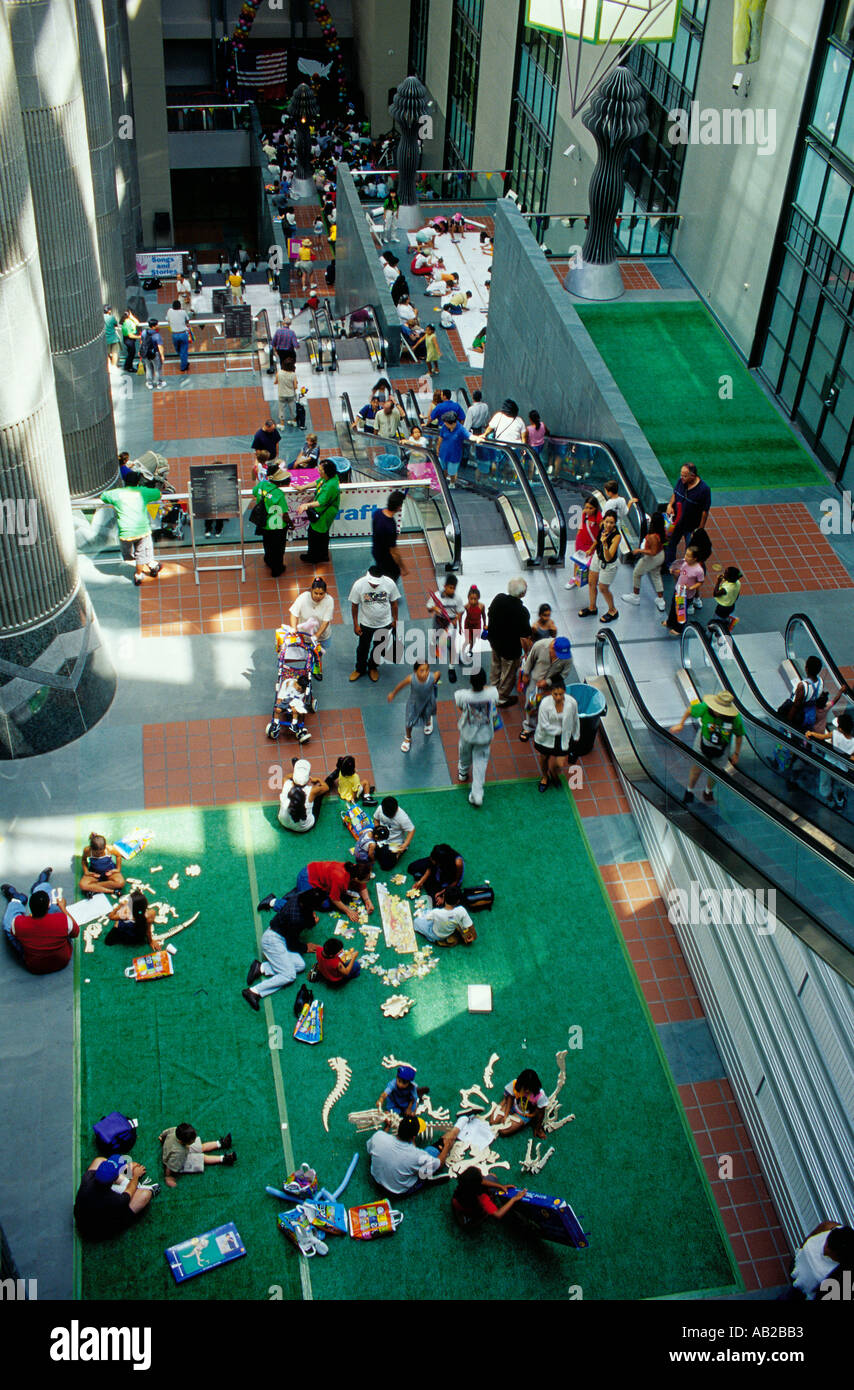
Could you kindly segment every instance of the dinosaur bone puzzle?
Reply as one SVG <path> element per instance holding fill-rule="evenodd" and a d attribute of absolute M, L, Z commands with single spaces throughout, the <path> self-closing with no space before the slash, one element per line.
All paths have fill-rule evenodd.
<path fill-rule="evenodd" d="M 348 1089 L 352 1075 L 352 1071 L 345 1058 L 340 1057 L 328 1058 L 328 1064 L 336 1073 L 336 1083 L 324 1102 L 322 1110 L 322 1121 L 324 1129 L 329 1133 L 329 1114 L 332 1108 Z"/>

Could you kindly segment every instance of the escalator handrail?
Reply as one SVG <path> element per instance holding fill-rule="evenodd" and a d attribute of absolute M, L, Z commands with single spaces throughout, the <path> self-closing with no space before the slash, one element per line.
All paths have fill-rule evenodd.
<path fill-rule="evenodd" d="M 600 629 L 595 637 L 595 654 L 597 674 L 609 681 L 602 658 L 602 648 L 607 644 L 613 655 L 636 709 L 648 727 L 655 730 L 656 736 L 678 749 L 681 756 L 687 756 L 720 780 L 724 778 L 720 763 L 707 758 L 702 752 L 686 744 L 653 716 L 640 693 L 617 638 L 612 632 Z M 817 844 L 813 836 L 798 823 L 780 814 L 765 796 L 761 798 L 753 789 L 752 780 L 737 769 L 726 777 L 726 784 L 753 807 L 830 866 L 833 870 L 854 882 L 854 866 L 848 864 L 827 847 Z M 652 780 L 655 776 L 647 769 Z M 804 826 L 810 823 L 803 819 Z"/>
<path fill-rule="evenodd" d="M 380 366 L 384 371 L 388 365 L 387 355 L 388 343 L 381 330 L 374 305 L 369 303 L 353 307 L 344 317 L 349 317 L 350 313 L 365 311 L 370 313 L 373 324 L 373 335 L 379 344 Z"/>
<path fill-rule="evenodd" d="M 483 440 L 483 447 L 495 448 L 503 452 L 505 456 L 510 458 L 515 473 L 533 517 L 536 530 L 536 555 L 531 557 L 537 565 L 542 563 L 545 551 L 545 521 L 534 493 L 515 447 L 501 441 Z M 465 442 L 464 449 L 477 448 L 478 444 L 473 439 Z M 557 513 L 561 520 L 563 516 L 562 509 L 558 506 Z M 562 525 L 565 550 L 565 524 L 562 520 Z"/>
<path fill-rule="evenodd" d="M 854 702 L 854 691 L 848 681 L 844 678 L 812 621 L 807 614 L 797 613 L 791 615 L 787 622 L 784 637 L 786 656 L 791 661 L 797 661 L 797 657 L 793 656 L 791 648 L 792 637 L 797 626 L 804 627 L 817 648 L 823 662 L 842 692 L 844 692 Z"/>
<path fill-rule="evenodd" d="M 554 440 L 559 444 L 580 445 L 587 448 L 598 448 L 607 454 L 615 476 L 624 490 L 626 501 L 635 495 L 635 490 L 631 485 L 619 460 L 611 446 L 600 440 L 588 440 L 548 433 L 545 441 Z M 638 537 L 640 543 L 645 537 L 648 530 L 648 516 L 643 506 L 638 503 L 634 508 L 640 519 L 638 530 Z"/>
<path fill-rule="evenodd" d="M 568 538 L 565 514 L 550 478 L 544 465 L 534 449 L 527 444 L 507 445 L 506 447 L 516 450 L 529 462 L 536 474 L 539 482 L 549 498 L 559 525 L 557 552 L 557 562 L 563 566 L 565 562 Z"/>
<path fill-rule="evenodd" d="M 704 628 L 691 618 L 684 626 L 681 641 L 682 667 L 690 674 L 694 667 L 684 665 L 690 639 L 698 640 L 704 655 L 714 671 L 721 688 L 732 693 L 742 721 L 761 730 L 763 734 L 780 742 L 784 741 L 792 746 L 797 757 L 811 766 L 816 773 L 832 770 L 833 775 L 854 785 L 854 766 L 849 758 L 845 760 L 846 767 L 840 759 L 838 775 L 836 762 L 806 740 L 798 741 L 804 737 L 776 716 L 776 713 L 758 693 L 740 654 L 736 659 L 740 671 L 766 712 L 772 716 L 774 724 L 767 723 L 745 708 L 728 679 L 724 664 L 720 660 Z"/>

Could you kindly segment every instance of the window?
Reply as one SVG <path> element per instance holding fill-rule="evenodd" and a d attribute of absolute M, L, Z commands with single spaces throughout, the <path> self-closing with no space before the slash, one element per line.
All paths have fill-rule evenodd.
<path fill-rule="evenodd" d="M 508 166 L 510 170 L 510 184 L 518 196 L 520 205 L 527 211 L 545 211 L 562 59 L 562 36 L 523 26 L 519 48 L 508 147 Z"/>
<path fill-rule="evenodd" d="M 483 9 L 483 0 L 454 0 L 451 42 L 452 52 L 448 92 L 445 168 L 472 169 Z"/>
<path fill-rule="evenodd" d="M 417 76 L 422 82 L 426 82 L 426 63 L 428 38 L 429 0 L 411 0 L 408 74 Z"/>

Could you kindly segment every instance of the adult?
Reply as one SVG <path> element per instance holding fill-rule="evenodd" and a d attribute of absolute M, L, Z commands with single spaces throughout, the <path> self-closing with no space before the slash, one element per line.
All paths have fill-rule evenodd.
<path fill-rule="evenodd" d="M 400 275 L 399 262 L 398 257 L 390 251 L 386 251 L 381 255 L 380 260 L 385 279 L 389 287 L 393 285 Z"/>
<path fill-rule="evenodd" d="M 181 373 L 186 373 L 189 369 L 188 359 L 189 343 L 189 318 L 179 299 L 175 299 L 166 315 L 172 338 L 173 345 L 179 354 L 180 368 Z"/>
<path fill-rule="evenodd" d="M 455 692 L 455 703 L 459 711 L 458 725 L 459 737 L 458 762 L 458 779 L 463 783 L 471 777 L 470 803 L 475 806 L 482 806 L 485 776 L 495 729 L 495 714 L 498 703 L 498 689 L 493 685 L 487 685 L 485 671 L 478 669 L 470 676 L 470 689 Z"/>
<path fill-rule="evenodd" d="M 841 756 L 850 759 L 854 758 L 854 721 L 850 712 L 846 710 L 838 716 L 830 730 L 819 731 L 814 728 L 806 731 L 806 737 L 829 742 L 833 750 Z M 838 810 L 844 810 L 846 798 L 846 787 L 844 782 L 837 777 L 832 777 L 830 771 L 822 769 L 819 775 L 818 791 L 820 796 L 826 803 Z"/>
<path fill-rule="evenodd" d="M 399 267 L 397 274 L 390 284 L 390 292 L 393 301 L 397 307 L 403 299 L 408 299 L 409 289 L 408 282 Z"/>
<path fill-rule="evenodd" d="M 230 289 L 231 303 L 235 305 L 243 304 L 243 292 L 244 280 L 236 263 L 232 269 L 226 277 L 226 286 Z"/>
<path fill-rule="evenodd" d="M 682 466 L 666 509 L 674 524 L 669 537 L 665 554 L 665 563 L 669 568 L 674 562 L 679 541 L 684 538 L 686 545 L 690 544 L 693 533 L 698 527 L 705 527 L 711 505 L 711 493 L 709 487 L 699 476 L 696 465 L 687 463 Z"/>
<path fill-rule="evenodd" d="M 466 429 L 473 435 L 484 429 L 489 418 L 489 407 L 483 400 L 481 390 L 474 390 L 472 394 L 471 403 L 465 413 L 463 423 Z"/>
<path fill-rule="evenodd" d="M 271 572 L 271 578 L 277 579 L 285 570 L 284 558 L 289 521 L 287 496 L 283 489 L 290 484 L 290 476 L 282 463 L 277 462 L 275 467 L 257 482 L 252 492 L 265 511 L 260 525 L 264 562 Z"/>
<path fill-rule="evenodd" d="M 616 621 L 620 614 L 614 605 L 611 587 L 618 573 L 621 535 L 617 525 L 617 517 L 613 511 L 603 514 L 601 526 L 596 539 L 588 573 L 588 605 L 579 610 L 579 617 L 597 616 L 597 587 L 605 600 L 607 608 L 600 621 L 605 624 Z"/>
<path fill-rule="evenodd" d="M 74 1217 L 80 1236 L 87 1240 L 107 1239 L 127 1229 L 144 1213 L 160 1189 L 159 1184 L 140 1185 L 146 1173 L 145 1165 L 132 1162 L 125 1165 L 120 1157 L 97 1157 L 82 1176 L 74 1204 Z M 129 1173 L 123 1172 L 127 1165 Z"/>
<path fill-rule="evenodd" d="M 103 309 L 104 319 L 105 340 L 107 346 L 108 366 L 118 367 L 120 346 L 119 321 L 113 308 L 105 304 Z"/>
<path fill-rule="evenodd" d="M 387 871 L 394 868 L 411 843 L 415 832 L 414 824 L 406 812 L 402 810 L 396 798 L 387 795 L 381 802 L 374 814 L 374 828 L 386 829 L 388 839 L 377 847 L 376 858 L 383 870 Z"/>
<path fill-rule="evenodd" d="M 454 1219 L 463 1230 L 472 1227 L 487 1217 L 502 1220 L 527 1194 L 527 1189 L 516 1190 L 508 1199 L 506 1186 L 484 1176 L 478 1167 L 469 1167 L 461 1173 L 451 1203 Z M 499 1208 L 494 1197 L 505 1199 Z"/>
<path fill-rule="evenodd" d="M 561 676 L 554 676 L 549 691 L 539 704 L 534 739 L 534 746 L 539 756 L 541 775 L 539 790 L 544 793 L 550 784 L 560 785 L 560 776 L 580 735 L 580 725 L 577 701 L 566 693 L 564 681 Z"/>
<path fill-rule="evenodd" d="M 527 591 L 527 582 L 520 576 L 509 580 L 507 592 L 498 594 L 488 608 L 488 638 L 492 653 L 490 683 L 497 688 L 499 708 L 505 708 L 519 702 L 514 690 L 523 652 L 523 644 L 528 651 L 530 639 L 530 612 L 521 601 Z"/>
<path fill-rule="evenodd" d="M 412 329 L 420 325 L 418 311 L 411 303 L 408 294 L 403 294 L 397 302 L 397 308 L 398 316 L 402 324 L 406 327 Z"/>
<path fill-rule="evenodd" d="M 432 277 L 434 262 L 434 258 L 428 253 L 423 250 L 417 250 L 412 258 L 410 266 L 411 271 L 414 275 L 422 277 Z"/>
<path fill-rule="evenodd" d="M 365 911 L 370 915 L 375 911 L 367 886 L 371 871 L 367 864 L 343 863 L 332 861 L 313 861 L 299 871 L 295 885 L 298 892 L 305 892 L 311 888 L 319 890 L 320 896 L 319 908 L 324 911 L 336 911 L 354 923 L 358 921 L 358 911 L 350 900 L 354 894 L 360 896 Z"/>
<path fill-rule="evenodd" d="M 405 494 L 402 490 L 396 489 L 389 494 L 385 507 L 375 511 L 372 518 L 372 555 L 374 564 L 381 574 L 389 578 L 396 583 L 406 570 L 399 548 L 399 537 L 397 521 L 405 500 Z"/>
<path fill-rule="evenodd" d="M 413 886 L 421 893 L 428 895 L 435 906 L 443 906 L 445 892 L 448 888 L 461 886 L 465 870 L 464 858 L 448 844 L 443 843 L 434 845 L 428 857 L 418 859 L 408 864 L 408 871 L 413 877 L 415 881 Z"/>
<path fill-rule="evenodd" d="M 123 488 L 108 490 L 100 495 L 100 501 L 114 509 L 116 513 L 121 552 L 124 559 L 133 561 L 135 566 L 133 581 L 138 588 L 142 583 L 143 576 L 156 577 L 163 566 L 154 562 L 154 551 L 148 505 L 161 500 L 160 488 L 144 486 L 139 472 L 129 471 Z"/>
<path fill-rule="evenodd" d="M 352 614 L 353 630 L 358 639 L 354 669 L 349 678 L 352 683 L 367 674 L 374 683 L 378 678 L 378 664 L 375 659 L 375 648 L 378 643 L 378 634 L 390 630 L 394 634 L 398 619 L 398 608 L 400 593 L 395 582 L 384 575 L 376 564 L 372 564 L 365 575 L 352 586 L 349 596 Z"/>
<path fill-rule="evenodd" d="M 123 370 L 128 373 L 133 373 L 135 369 L 135 358 L 137 345 L 140 335 L 141 323 L 130 310 L 126 309 L 121 316 L 119 324 L 119 330 L 125 350 L 125 358 L 123 366 Z"/>
<path fill-rule="evenodd" d="M 671 727 L 671 733 L 680 733 L 689 717 L 699 720 L 699 727 L 693 744 L 694 752 L 701 752 L 709 759 L 716 760 L 728 754 L 729 765 L 735 769 L 739 759 L 744 733 L 743 723 L 732 693 L 728 691 L 722 691 L 693 702 L 685 711 L 679 723 Z M 694 763 L 689 772 L 684 801 L 691 802 L 695 799 L 693 789 L 701 775 L 701 767 Z M 713 779 L 709 773 L 703 796 L 705 802 L 714 802 Z M 735 737 L 735 753 L 729 753 L 730 741 Z"/>
<path fill-rule="evenodd" d="M 325 653 L 331 634 L 331 627 L 334 610 L 334 600 L 328 593 L 327 582 L 322 576 L 316 576 L 312 581 L 310 588 L 300 593 L 290 608 L 290 615 L 296 625 L 301 631 L 310 632 L 315 642 L 321 645 Z M 322 674 L 316 673 L 316 678 L 322 679 Z"/>
<path fill-rule="evenodd" d="M 397 1198 L 409 1195 L 423 1188 L 425 1183 L 444 1166 L 449 1152 L 458 1134 L 457 1128 L 450 1129 L 443 1137 L 440 1149 L 430 1145 L 419 1151 L 414 1142 L 420 1130 L 419 1120 L 413 1116 L 402 1116 L 399 1122 L 396 1136 L 381 1129 L 371 1135 L 367 1143 L 367 1151 L 370 1156 L 370 1171 L 373 1181 L 386 1195 Z"/>
<path fill-rule="evenodd" d="M 656 595 L 656 607 L 661 611 L 665 611 L 666 606 L 663 594 L 662 572 L 664 561 L 666 538 L 664 517 L 662 511 L 656 511 L 651 516 L 647 533 L 639 549 L 630 552 L 627 558 L 634 561 L 632 593 L 623 593 L 622 600 L 634 606 L 639 606 L 642 576 L 648 573 Z"/>
<path fill-rule="evenodd" d="M 192 304 L 192 298 L 193 290 L 192 283 L 183 271 L 176 280 L 176 292 L 181 307 L 189 314 Z"/>
<path fill-rule="evenodd" d="M 778 716 L 795 729 L 801 732 L 813 727 L 815 719 L 816 704 L 823 691 L 822 668 L 821 658 L 815 655 L 807 658 L 804 668 L 804 676 L 797 684 L 791 696 L 781 704 L 777 711 Z"/>
<path fill-rule="evenodd" d="M 284 360 L 286 356 L 296 357 L 301 342 L 291 327 L 291 319 L 286 319 L 280 322 L 272 338 L 272 347 L 278 356 L 280 366 L 284 366 Z M 271 374 L 275 372 L 274 365 L 271 360 L 269 370 Z"/>
<path fill-rule="evenodd" d="M 281 436 L 274 423 L 273 418 L 267 418 L 259 429 L 255 432 L 250 446 L 253 451 L 265 450 L 271 459 L 275 459 L 278 454 L 278 448 Z"/>
<path fill-rule="evenodd" d="M 291 465 L 292 469 L 311 469 L 319 466 L 319 450 L 318 437 L 316 433 L 308 432 L 298 454 Z"/>
<path fill-rule="evenodd" d="M 382 405 L 375 417 L 374 424 L 375 433 L 378 437 L 388 439 L 395 439 L 399 436 L 402 417 L 400 409 L 390 397 Z"/>
<path fill-rule="evenodd" d="M 53 973 L 65 968 L 72 958 L 71 941 L 79 935 L 79 925 L 68 915 L 66 901 L 61 896 L 53 907 L 50 893 L 42 886 L 49 882 L 52 869 L 46 868 L 32 886 L 29 898 L 9 884 L 3 884 L 0 889 L 8 904 L 3 915 L 3 929 L 8 943 L 30 974 Z"/>
<path fill-rule="evenodd" d="M 375 419 L 380 410 L 381 404 L 378 396 L 372 395 L 368 403 L 359 409 L 357 413 L 356 424 L 357 429 L 368 430 L 372 433 L 375 428 Z"/>
<path fill-rule="evenodd" d="M 302 562 L 315 565 L 329 560 L 329 539 L 331 528 L 339 509 L 341 492 L 341 487 L 335 463 L 330 460 L 321 462 L 313 502 L 300 504 L 299 511 L 307 515 L 309 522 L 307 534 L 307 550 L 299 557 Z"/>
<path fill-rule="evenodd" d="M 322 891 L 312 888 L 300 892 L 296 888 L 281 896 L 271 892 L 258 903 L 258 911 L 268 911 L 273 914 L 268 928 L 284 940 L 288 950 L 297 953 L 304 952 L 305 946 L 301 937 L 319 922 L 319 909 L 324 897 Z M 265 944 L 262 937 L 262 951 Z"/>
<path fill-rule="evenodd" d="M 523 742 L 529 740 L 537 722 L 537 713 L 540 702 L 549 692 L 556 678 L 560 678 L 564 683 L 571 677 L 572 653 L 569 639 L 561 636 L 549 637 L 534 641 L 523 662 L 520 682 L 526 690 L 525 710 L 520 738 Z"/>
<path fill-rule="evenodd" d="M 299 384 L 296 370 L 295 359 L 291 356 L 286 356 L 276 375 L 276 383 L 279 415 L 278 424 L 281 429 L 285 423 L 296 427 L 296 403 Z"/>
<path fill-rule="evenodd" d="M 399 208 L 399 202 L 397 192 L 392 188 L 388 193 L 383 203 L 383 224 L 383 241 L 388 241 L 397 236 Z"/>
<path fill-rule="evenodd" d="M 434 426 L 438 425 L 445 414 L 451 413 L 464 425 L 467 413 L 459 403 L 452 398 L 452 391 L 448 388 L 443 388 L 437 401 L 434 394 L 434 401 L 428 416 L 422 418 L 424 423 Z"/>
<path fill-rule="evenodd" d="M 449 488 L 455 488 L 459 469 L 463 457 L 464 447 L 471 436 L 453 412 L 447 411 L 442 417 L 440 431 L 439 461 L 447 477 Z"/>
<path fill-rule="evenodd" d="M 305 760 L 299 759 L 294 762 L 291 777 L 285 781 L 280 796 L 278 819 L 282 826 L 296 833 L 305 833 L 314 828 L 321 808 L 322 799 L 330 790 L 326 782 L 311 776 L 311 765 Z"/>
<path fill-rule="evenodd" d="M 815 1301 L 826 1280 L 833 1278 L 841 1285 L 840 1274 L 846 1271 L 854 1273 L 854 1229 L 835 1221 L 825 1221 L 818 1225 L 805 1239 L 796 1252 L 790 1277 L 792 1289 L 781 1297 L 811 1301 Z M 836 1298 L 845 1297 L 837 1287 Z"/>
<path fill-rule="evenodd" d="M 165 389 L 163 378 L 163 367 L 165 359 L 163 340 L 158 330 L 158 319 L 151 317 L 141 335 L 140 342 L 140 358 L 143 363 L 147 390 Z"/>
<path fill-rule="evenodd" d="M 526 431 L 525 423 L 519 415 L 517 403 L 511 398 L 506 398 L 500 409 L 490 419 L 486 428 L 478 438 L 479 443 L 492 438 L 499 442 L 511 444 L 519 444 L 524 442 Z"/>

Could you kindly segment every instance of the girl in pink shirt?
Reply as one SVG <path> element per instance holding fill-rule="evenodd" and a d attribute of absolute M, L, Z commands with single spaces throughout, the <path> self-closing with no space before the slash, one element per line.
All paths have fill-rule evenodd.
<path fill-rule="evenodd" d="M 697 552 L 693 545 L 686 548 L 676 582 L 676 586 L 667 618 L 661 623 L 675 636 L 680 636 L 684 628 L 687 615 L 687 607 L 700 588 L 705 578 L 705 570 L 698 557 Z M 682 612 L 681 620 L 677 613 L 677 600 Z M 681 606 L 684 599 L 684 608 Z M 672 572 L 676 569 L 674 565 Z"/>

